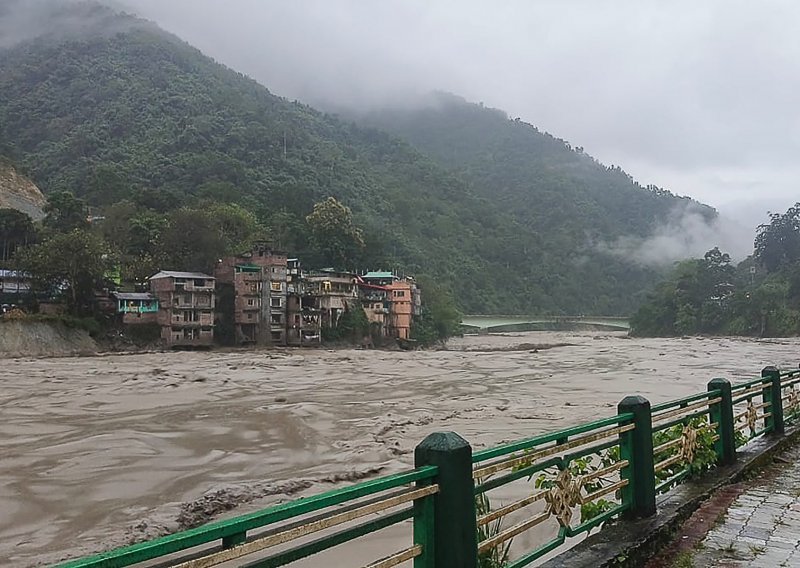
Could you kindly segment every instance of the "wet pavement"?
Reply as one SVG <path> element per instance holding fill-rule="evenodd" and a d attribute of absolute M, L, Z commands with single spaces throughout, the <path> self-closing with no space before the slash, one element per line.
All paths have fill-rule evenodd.
<path fill-rule="evenodd" d="M 674 558 L 673 566 L 680 568 L 691 566 L 723 568 L 756 567 L 761 568 L 800 567 L 800 447 L 794 447 L 776 459 L 776 463 L 758 477 L 742 486 L 737 496 L 691 553 L 685 553 Z M 684 530 L 683 538 L 691 538 L 691 531 Z"/>

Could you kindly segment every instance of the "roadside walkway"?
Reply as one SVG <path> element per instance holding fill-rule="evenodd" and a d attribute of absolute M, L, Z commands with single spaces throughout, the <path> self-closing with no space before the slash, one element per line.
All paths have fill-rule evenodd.
<path fill-rule="evenodd" d="M 754 479 L 722 490 L 705 504 L 685 523 L 680 537 L 658 564 L 675 568 L 705 567 L 726 568 L 753 567 L 763 568 L 800 567 L 800 447 L 794 447 L 777 458 L 775 463 Z"/>

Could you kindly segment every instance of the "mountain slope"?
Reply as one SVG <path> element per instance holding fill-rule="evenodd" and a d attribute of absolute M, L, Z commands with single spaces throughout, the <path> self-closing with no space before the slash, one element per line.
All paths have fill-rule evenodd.
<path fill-rule="evenodd" d="M 450 170 L 461 174 L 471 182 L 477 193 L 492 198 L 499 208 L 544 231 L 572 232 L 581 238 L 605 239 L 626 235 L 646 235 L 669 215 L 681 214 L 687 207 L 709 219 L 717 215 L 713 209 L 686 198 L 680 198 L 654 186 L 642 187 L 620 168 L 604 166 L 582 151 L 518 119 L 512 120 L 502 111 L 467 102 L 462 98 L 446 93 L 433 93 L 416 104 L 401 108 L 387 108 L 356 117 L 360 123 L 397 134 Z"/>
<path fill-rule="evenodd" d="M 35 184 L 18 172 L 12 164 L 0 157 L 0 209 L 6 208 L 15 209 L 26 214 L 36 221 L 44 216 L 43 209 L 45 202 L 45 198 Z"/>
<path fill-rule="evenodd" d="M 431 159 L 393 135 L 350 123 L 274 95 L 257 83 L 211 60 L 192 47 L 150 24 L 90 2 L 51 12 L 45 29 L 67 29 L 63 34 L 30 40 L 0 51 L 0 136 L 46 192 L 71 189 L 99 207 L 126 198 L 142 206 L 165 210 L 208 197 L 241 203 L 255 211 L 266 225 L 284 224 L 282 244 L 301 256 L 308 245 L 302 222 L 314 204 L 332 194 L 352 208 L 370 246 L 362 261 L 364 265 L 392 267 L 433 277 L 450 287 L 464 310 L 475 313 L 626 313 L 636 306 L 636 294 L 654 279 L 652 270 L 596 253 L 593 242 L 646 233 L 648 224 L 662 221 L 681 200 L 632 186 L 636 199 L 612 185 L 597 187 L 590 178 L 579 192 L 561 169 L 541 181 L 537 191 L 522 195 L 517 189 L 530 182 L 525 160 L 550 160 L 548 147 L 533 148 L 526 137 L 507 136 L 487 149 L 480 122 L 465 121 L 462 135 L 424 145 L 413 131 L 400 132 L 437 159 Z M 602 167 L 583 155 L 578 164 L 566 163 L 567 170 Z M 467 146 L 449 159 L 444 148 L 460 140 Z M 65 15 L 82 26 L 59 26 Z M 399 131 L 388 119 L 381 126 Z M 621 171 L 608 175 L 627 180 Z M 472 159 L 464 161 L 464 152 L 472 152 Z"/>

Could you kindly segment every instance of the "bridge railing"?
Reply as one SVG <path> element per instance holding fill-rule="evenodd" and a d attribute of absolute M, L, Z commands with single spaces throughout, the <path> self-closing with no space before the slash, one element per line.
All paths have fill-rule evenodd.
<path fill-rule="evenodd" d="M 408 526 L 408 546 L 398 551 L 388 550 L 383 558 L 366 565 L 370 568 L 385 568 L 411 562 L 415 568 L 471 568 L 479 566 L 523 567 L 615 517 L 625 519 L 650 516 L 657 512 L 656 498 L 690 478 L 737 459 L 737 448 L 758 436 L 783 434 L 786 423 L 800 422 L 800 369 L 783 372 L 774 367 L 766 367 L 759 378 L 733 385 L 721 377 L 708 382 L 707 391 L 653 406 L 639 395 L 623 398 L 614 416 L 473 453 L 468 441 L 453 433 L 433 433 L 415 448 L 415 470 L 383 477 L 119 549 L 62 564 L 59 568 L 108 568 L 151 565 L 202 568 L 232 561 L 249 568 L 284 566 L 337 546 L 357 546 L 357 539 L 394 525 Z M 526 532 L 525 545 L 511 546 L 513 540 Z"/>
<path fill-rule="evenodd" d="M 515 536 L 539 526 L 543 541 L 532 550 L 525 553 L 508 565 L 512 567 L 523 566 L 563 544 L 569 538 L 577 536 L 630 509 L 633 505 L 633 480 L 630 468 L 634 447 L 636 425 L 634 412 L 624 412 L 612 417 L 491 449 L 477 452 L 473 455 L 478 534 L 478 556 L 495 561 L 492 565 L 504 565 L 510 551 L 509 544 Z M 495 509 L 490 508 L 490 494 L 520 480 L 528 486 L 516 492 L 525 496 Z"/>
<path fill-rule="evenodd" d="M 212 523 L 160 538 L 62 564 L 61 568 L 113 568 L 137 565 L 155 559 L 167 560 L 158 566 L 179 566 L 183 568 L 208 567 L 243 558 L 248 561 L 258 555 L 258 559 L 240 566 L 278 567 L 283 566 L 409 519 L 414 519 L 413 545 L 370 564 L 368 568 L 388 568 L 414 558 L 415 566 L 433 567 L 431 533 L 433 499 L 439 488 L 435 481 L 438 469 L 434 466 L 425 466 L 414 470 L 377 479 L 265 509 L 254 513 Z M 318 539 L 293 546 L 298 540 L 325 531 L 325 535 Z M 335 533 L 329 530 L 339 526 L 347 527 Z M 288 543 L 275 553 L 270 551 Z M 354 522 L 366 518 L 367 522 Z"/>

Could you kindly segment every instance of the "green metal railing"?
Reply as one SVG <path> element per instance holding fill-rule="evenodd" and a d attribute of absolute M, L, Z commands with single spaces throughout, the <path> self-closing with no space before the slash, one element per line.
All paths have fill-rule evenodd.
<path fill-rule="evenodd" d="M 736 460 L 737 447 L 761 435 L 784 433 L 785 424 L 800 421 L 800 369 L 784 372 L 767 366 L 759 378 L 734 385 L 721 377 L 708 382 L 707 391 L 653 406 L 641 396 L 628 396 L 619 403 L 615 416 L 473 453 L 468 442 L 453 432 L 433 433 L 415 448 L 415 470 L 380 478 L 116 550 L 62 564 L 58 568 L 116 568 L 157 561 L 157 566 L 206 567 L 232 561 L 238 566 L 266 568 L 283 566 L 394 525 L 409 526 L 409 547 L 368 564 L 368 568 L 387 568 L 412 561 L 414 568 L 473 568 L 485 565 L 521 568 L 614 518 L 630 519 L 655 515 L 657 494 L 669 491 L 688 478 Z M 514 537 L 535 530 L 537 545 L 529 550 L 510 549 Z"/>

